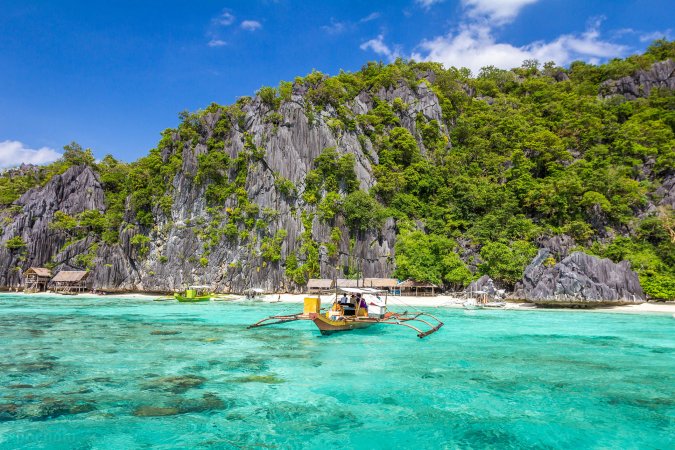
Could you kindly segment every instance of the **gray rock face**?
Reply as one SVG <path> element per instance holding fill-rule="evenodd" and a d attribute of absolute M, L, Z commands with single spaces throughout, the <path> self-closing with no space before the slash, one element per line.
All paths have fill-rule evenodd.
<path fill-rule="evenodd" d="M 303 202 L 301 195 L 288 197 L 277 190 L 274 180 L 280 176 L 290 180 L 302 192 L 307 173 L 313 169 L 313 162 L 326 147 L 335 147 L 339 155 L 350 153 L 355 156 L 355 171 L 360 187 L 366 190 L 375 185 L 372 164 L 378 158 L 370 142 L 358 139 L 364 130 L 337 130 L 328 123 L 338 115 L 329 105 L 310 121 L 300 85 L 295 87 L 291 101 L 283 102 L 278 112 L 284 118 L 277 126 L 266 120 L 270 110 L 258 96 L 244 106 L 243 128 L 235 126 L 224 140 L 226 153 L 234 159 L 244 148 L 245 133 L 251 135 L 256 146 L 265 150 L 262 160 L 249 165 L 245 188 L 249 202 L 258 205 L 267 229 L 253 229 L 247 237 L 231 239 L 221 237 L 207 254 L 204 244 L 207 227 L 215 221 L 215 230 L 228 225 L 227 218 L 219 217 L 207 206 L 205 192 L 209 182 L 197 184 L 194 178 L 198 169 L 198 156 L 207 152 L 206 140 L 212 136 L 218 113 L 205 116 L 199 143 L 184 143 L 181 168 L 167 188 L 172 198 L 172 210 L 167 214 L 158 206 L 152 210 L 156 225 L 151 229 L 134 226 L 120 228 L 120 242 L 114 246 L 85 239 L 63 249 L 68 239 L 64 233 L 48 229 L 58 209 L 72 216 L 88 209 L 105 210 L 104 194 L 96 174 L 89 167 L 73 167 L 44 186 L 28 192 L 16 202 L 23 210 L 0 217 L 9 225 L 0 231 L 0 286 L 16 286 L 20 281 L 19 274 L 29 266 L 42 266 L 53 260 L 56 270 L 66 267 L 79 268 L 74 258 L 86 252 L 95 252 L 90 280 L 94 289 L 166 291 L 182 288 L 186 284 L 208 284 L 220 291 L 240 291 L 252 287 L 274 290 L 295 290 L 300 289 L 286 278 L 283 263 L 290 254 L 298 252 L 305 227 L 301 215 L 315 213 L 317 207 Z M 389 277 L 394 269 L 395 222 L 390 218 L 381 228 L 350 236 L 342 216 L 326 223 L 315 216 L 311 223 L 312 240 L 319 244 L 320 277 L 332 278 L 337 267 L 358 266 L 365 277 Z M 442 125 L 442 113 L 437 96 L 422 82 L 417 88 L 400 85 L 378 91 L 378 97 L 391 101 L 400 97 L 408 108 L 398 114 L 401 125 L 409 130 L 418 142 L 422 153 L 426 152 L 416 125 L 418 112 Z M 287 231 L 278 262 L 264 261 L 260 243 L 280 230 Z M 356 114 L 368 113 L 376 104 L 370 94 L 362 93 L 347 105 Z M 333 227 L 342 230 L 337 257 L 328 257 L 326 244 L 330 242 Z M 135 234 L 144 233 L 150 238 L 147 254 L 142 255 L 132 243 Z M 27 244 L 26 250 L 9 250 L 3 244 L 13 236 L 21 236 Z M 222 211 L 238 206 L 231 198 L 221 207 Z M 134 213 L 128 207 L 124 221 L 134 223 Z M 265 209 L 275 211 L 270 217 L 262 215 Z M 165 151 L 161 156 L 166 162 L 171 152 Z M 234 169 L 230 169 L 230 180 L 234 179 Z M 239 225 L 240 236 L 244 229 Z"/>
<path fill-rule="evenodd" d="M 20 284 L 20 272 L 31 266 L 42 266 L 53 258 L 61 266 L 67 266 L 71 259 L 85 249 L 85 243 L 79 243 L 67 252 L 59 252 L 68 239 L 66 235 L 48 228 L 58 210 L 70 215 L 75 215 L 86 210 L 105 210 L 103 190 L 97 176 L 88 166 L 70 167 L 64 174 L 53 177 L 45 186 L 30 189 L 15 202 L 18 212 L 10 210 L 0 214 L 0 221 L 7 224 L 0 235 L 0 286 L 14 286 Z M 27 245 L 24 249 L 9 249 L 4 245 L 9 239 L 20 236 Z"/>
<path fill-rule="evenodd" d="M 660 197 L 659 206 L 668 206 L 675 209 L 675 175 L 668 175 L 664 180 L 661 186 L 656 190 L 655 194 Z"/>
<path fill-rule="evenodd" d="M 576 244 L 572 237 L 562 234 L 564 235 L 557 235 L 550 237 L 542 237 L 537 240 L 540 247 L 548 250 L 552 256 L 559 260 L 568 256 Z"/>
<path fill-rule="evenodd" d="M 641 70 L 630 76 L 624 77 L 618 80 L 609 80 L 603 83 L 600 88 L 601 95 L 606 97 L 616 95 L 622 95 L 630 100 L 642 97 L 648 97 L 652 89 L 657 88 L 675 89 L 675 61 L 671 59 L 653 64 L 649 70 Z"/>
<path fill-rule="evenodd" d="M 489 298 L 494 299 L 502 299 L 505 295 L 505 290 L 497 288 L 493 280 L 487 275 L 483 275 L 478 279 L 470 283 L 464 291 L 464 293 L 469 294 L 473 294 L 477 292 L 485 292 Z"/>
<path fill-rule="evenodd" d="M 579 252 L 575 252 L 551 267 L 544 265 L 550 254 L 547 249 L 540 249 L 539 253 L 525 271 L 523 281 L 517 288 L 514 296 L 540 304 L 556 306 L 591 306 L 641 303 L 646 299 L 636 273 L 631 270 L 629 262 L 623 261 L 617 264 L 607 259 L 602 259 Z"/>

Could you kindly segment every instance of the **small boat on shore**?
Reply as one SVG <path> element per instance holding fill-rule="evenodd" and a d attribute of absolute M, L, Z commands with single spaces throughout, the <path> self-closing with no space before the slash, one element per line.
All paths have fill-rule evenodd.
<path fill-rule="evenodd" d="M 411 312 L 395 313 L 387 311 L 386 291 L 368 288 L 340 288 L 336 290 L 335 298 L 330 307 L 325 313 L 321 313 L 321 302 L 319 297 L 305 297 L 303 312 L 289 315 L 276 315 L 268 317 L 248 327 L 252 328 L 301 320 L 310 320 L 316 325 L 322 335 L 329 335 L 337 332 L 368 328 L 374 325 L 381 324 L 404 326 L 415 330 L 420 339 L 437 331 L 443 326 L 443 322 L 430 314 L 422 312 Z M 338 301 L 338 290 L 345 295 Z M 351 299 L 347 298 L 347 294 L 351 294 Z M 384 299 L 380 296 L 384 293 Z"/>
<path fill-rule="evenodd" d="M 189 303 L 206 302 L 210 301 L 212 295 L 209 291 L 211 286 L 189 286 L 184 292 L 180 293 L 175 293 L 174 296 L 175 299 L 182 303 Z"/>

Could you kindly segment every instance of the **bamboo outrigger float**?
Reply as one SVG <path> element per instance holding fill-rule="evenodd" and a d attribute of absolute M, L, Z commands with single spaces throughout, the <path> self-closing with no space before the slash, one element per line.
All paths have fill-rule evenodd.
<path fill-rule="evenodd" d="M 423 338 L 437 331 L 443 326 L 443 322 L 431 314 L 420 312 L 407 312 L 399 313 L 387 312 L 386 291 L 367 288 L 339 288 L 343 293 L 342 299 L 338 302 L 337 293 L 328 311 L 321 313 L 320 298 L 314 297 L 305 298 L 303 312 L 289 315 L 273 315 L 247 327 L 252 328 L 301 320 L 310 320 L 318 327 L 322 335 L 328 335 L 336 332 L 367 328 L 377 324 L 381 324 L 405 326 L 414 330 L 419 338 Z M 346 294 L 352 294 L 352 303 L 347 299 Z M 386 294 L 383 301 L 380 296 L 381 292 Z M 367 301 L 365 295 L 370 296 Z"/>

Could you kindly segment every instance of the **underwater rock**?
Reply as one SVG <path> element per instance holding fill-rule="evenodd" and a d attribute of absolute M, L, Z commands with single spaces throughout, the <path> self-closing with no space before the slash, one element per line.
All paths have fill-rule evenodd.
<path fill-rule="evenodd" d="M 0 404 L 0 422 L 16 420 L 18 410 L 19 409 L 18 405 L 11 403 L 5 404 Z"/>
<path fill-rule="evenodd" d="M 174 393 L 183 393 L 192 388 L 202 385 L 207 379 L 201 376 L 189 375 L 185 375 L 181 376 L 172 376 L 159 378 L 151 381 L 145 384 L 145 389 L 166 391 Z"/>
<path fill-rule="evenodd" d="M 168 407 L 146 406 L 140 406 L 133 411 L 132 415 L 139 417 L 158 417 L 171 416 L 181 414 L 180 410 L 175 407 Z"/>
<path fill-rule="evenodd" d="M 85 402 L 70 404 L 64 401 L 56 399 L 43 399 L 42 403 L 31 403 L 20 409 L 20 414 L 16 417 L 19 419 L 27 419 L 35 421 L 39 421 L 51 419 L 67 415 L 74 415 L 93 411 L 97 408 L 91 403 Z"/>
<path fill-rule="evenodd" d="M 199 413 L 216 410 L 221 410 L 226 408 L 226 403 L 213 393 L 206 393 L 200 398 L 179 399 L 172 402 L 170 406 L 165 406 L 143 405 L 136 408 L 132 413 L 135 417 L 160 417 L 191 413 Z"/>
<path fill-rule="evenodd" d="M 154 330 L 149 334 L 154 335 L 166 336 L 169 335 L 176 335 L 181 333 L 180 331 L 170 330 Z"/>
<path fill-rule="evenodd" d="M 179 409 L 180 413 L 186 413 L 203 412 L 217 410 L 221 410 L 226 408 L 225 402 L 213 393 L 207 393 L 202 396 L 202 399 L 181 399 L 176 403 L 176 407 Z"/>
<path fill-rule="evenodd" d="M 15 384 L 11 385 L 8 385 L 7 388 L 12 389 L 27 389 L 32 388 L 35 386 L 28 384 Z"/>
<path fill-rule="evenodd" d="M 242 377 L 233 380 L 234 382 L 245 383 L 256 383 L 273 384 L 277 384 L 284 383 L 286 380 L 279 378 L 274 375 L 251 375 Z"/>

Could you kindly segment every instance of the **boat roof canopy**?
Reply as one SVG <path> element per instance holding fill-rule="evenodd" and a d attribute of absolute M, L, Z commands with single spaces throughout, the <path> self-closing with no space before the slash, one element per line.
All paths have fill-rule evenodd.
<path fill-rule="evenodd" d="M 373 294 L 374 294 L 387 292 L 383 290 L 372 288 L 349 288 L 345 287 L 345 288 L 338 287 L 337 289 L 342 292 L 349 293 Z"/>

